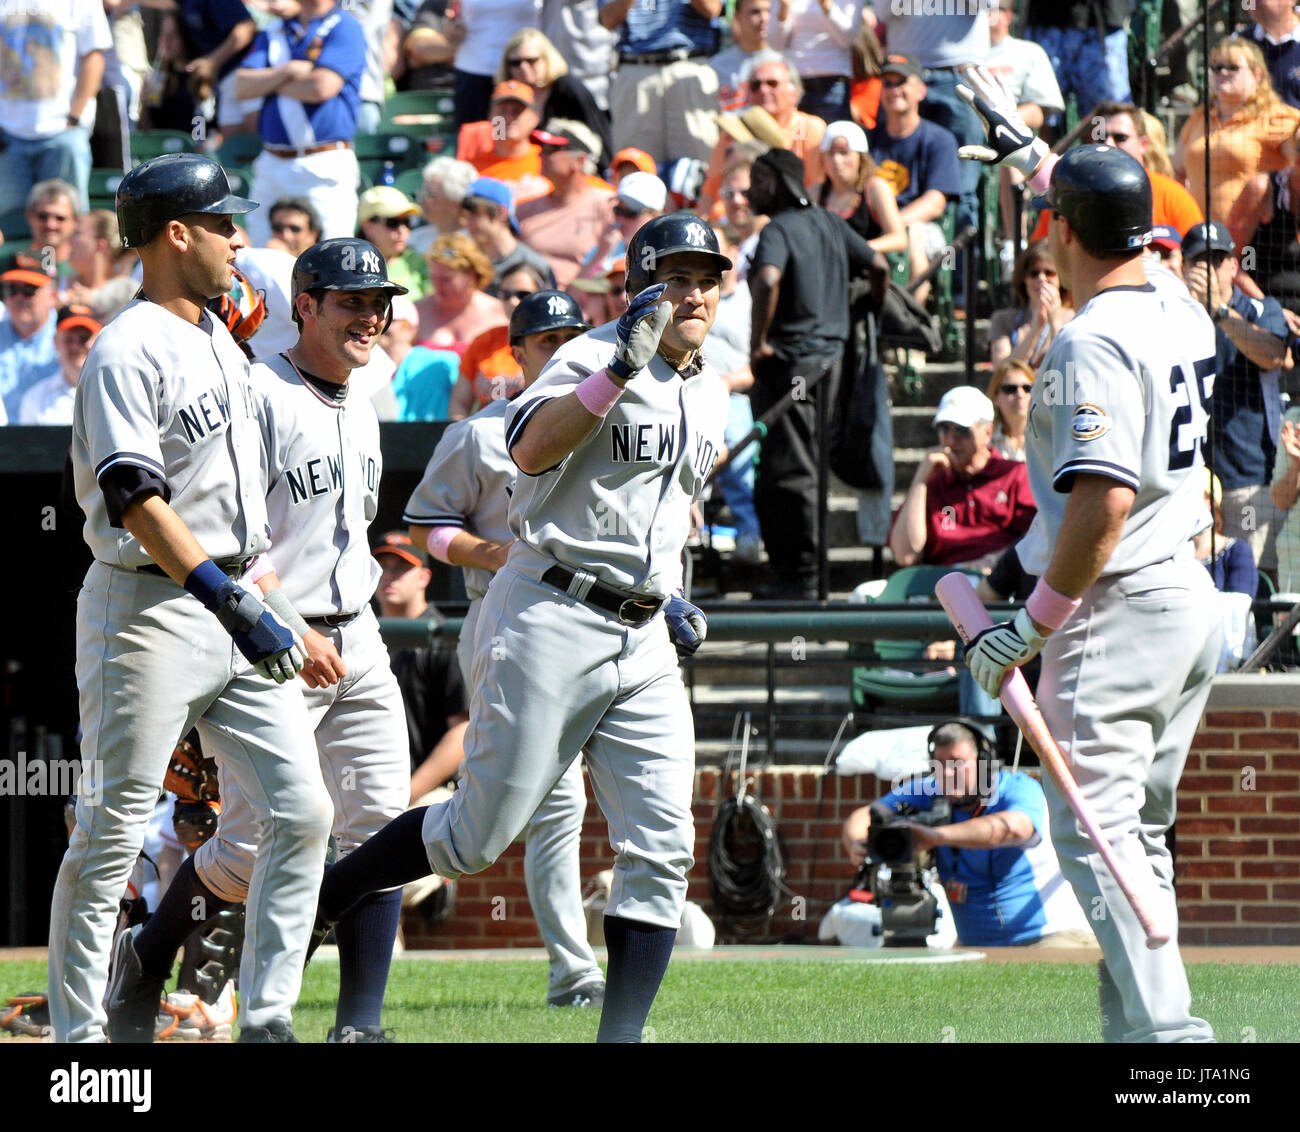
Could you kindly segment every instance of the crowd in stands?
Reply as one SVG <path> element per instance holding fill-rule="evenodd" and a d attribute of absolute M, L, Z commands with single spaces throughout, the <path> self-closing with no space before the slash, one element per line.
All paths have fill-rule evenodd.
<path fill-rule="evenodd" d="M 1148 262 L 1181 276 L 1219 330 L 1210 451 L 1222 537 L 1205 556 L 1217 579 L 1242 578 L 1243 552 L 1285 590 L 1300 591 L 1300 423 L 1281 376 L 1300 354 L 1300 15 L 1288 0 L 1251 0 L 1208 46 L 1209 90 L 1162 87 L 1163 120 L 1134 104 L 1139 75 L 1128 63 L 1133 1 L 990 0 L 981 6 L 919 6 L 884 0 L 93 0 L 28 0 L 3 16 L 8 44 L 28 61 L 0 80 L 0 214 L 7 240 L 0 252 L 0 422 L 68 424 L 80 365 L 95 332 L 135 296 L 139 268 L 91 174 L 132 165 L 132 141 L 169 129 L 245 172 L 253 199 L 238 285 L 265 298 L 266 324 L 249 344 L 255 357 L 293 341 L 287 300 L 292 259 L 318 239 L 359 233 L 377 246 L 407 295 L 359 382 L 391 420 L 459 419 L 520 387 L 503 326 L 523 295 L 553 286 L 570 292 L 593 323 L 622 312 L 626 246 L 642 223 L 669 210 L 692 209 L 710 221 L 734 263 L 707 353 L 731 388 L 730 442 L 779 399 L 795 367 L 828 380 L 769 431 L 756 481 L 753 448 L 720 481 L 738 530 L 737 555 L 757 562 L 763 537 L 778 577 L 775 596 L 807 595 L 815 553 L 815 398 L 835 396 L 861 310 L 852 287 L 884 274 L 919 277 L 978 214 L 979 162 L 958 160 L 958 147 L 982 141 L 983 126 L 957 93 L 963 67 L 983 64 L 1013 93 L 1025 121 L 1055 138 L 1114 145 L 1142 162 L 1152 182 L 1155 227 Z M 1023 469 L 1028 400 L 1045 353 L 1075 313 L 1048 246 L 1048 214 L 1035 212 L 1015 174 L 990 177 L 1006 308 L 994 311 L 980 373 L 943 399 L 935 434 L 886 537 L 895 562 L 967 562 L 987 570 L 1033 516 Z M 357 142 L 399 123 L 388 104 L 424 91 L 427 159 L 405 179 L 363 177 Z"/>

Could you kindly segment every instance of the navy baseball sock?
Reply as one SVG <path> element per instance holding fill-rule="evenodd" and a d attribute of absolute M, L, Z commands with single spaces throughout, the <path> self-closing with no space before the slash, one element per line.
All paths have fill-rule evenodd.
<path fill-rule="evenodd" d="M 608 955 L 605 996 L 597 1039 L 600 1043 L 639 1043 L 642 1039 L 642 1031 L 669 961 L 676 937 L 676 930 L 618 917 L 606 915 L 603 922 Z"/>
<path fill-rule="evenodd" d="M 218 898 L 198 876 L 192 856 L 185 859 L 152 915 L 134 939 L 134 946 L 144 973 L 157 977 L 168 977 L 177 952 L 188 936 L 210 918 L 235 905 Z"/>
<path fill-rule="evenodd" d="M 397 890 L 368 894 L 347 910 L 334 928 L 340 963 L 339 994 L 336 1012 L 336 1029 L 341 1032 L 346 1025 L 357 1029 L 380 1025 L 382 1006 L 394 942 L 400 919 L 402 890 Z"/>
<path fill-rule="evenodd" d="M 345 911 L 368 893 L 402 886 L 432 873 L 422 835 L 422 827 L 427 807 L 419 807 L 400 815 L 362 845 L 327 870 L 320 894 L 319 913 L 331 922 L 337 922 Z"/>

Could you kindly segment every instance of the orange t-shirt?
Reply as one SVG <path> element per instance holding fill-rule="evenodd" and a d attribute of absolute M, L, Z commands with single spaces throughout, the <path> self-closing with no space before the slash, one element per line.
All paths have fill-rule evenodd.
<path fill-rule="evenodd" d="M 1153 225 L 1170 225 L 1183 235 L 1195 224 L 1202 221 L 1204 217 L 1199 206 L 1188 190 L 1176 180 L 1156 171 L 1147 170 L 1152 187 L 1153 207 Z M 1041 214 L 1030 238 L 1030 242 L 1046 238 L 1048 229 L 1048 213 L 1045 209 Z"/>
<path fill-rule="evenodd" d="M 819 147 L 826 130 L 826 123 L 822 118 L 795 110 L 788 132 L 784 131 L 788 147 L 805 162 L 805 186 L 810 188 L 821 183 L 825 179 L 819 156 Z M 713 150 L 707 175 L 701 193 L 716 202 L 721 189 L 722 173 L 726 163 L 726 151 L 733 144 L 733 140 L 723 132 Z"/>
<path fill-rule="evenodd" d="M 508 326 L 496 326 L 482 333 L 467 346 L 461 360 L 460 372 L 461 380 L 470 382 L 473 388 L 473 403 L 471 412 L 476 412 L 495 400 L 512 396 L 523 388 L 523 373 L 510 350 Z"/>
<path fill-rule="evenodd" d="M 866 130 L 874 129 L 877 123 L 880 98 L 883 85 L 881 77 L 877 76 L 853 83 L 851 87 L 850 107 L 855 120 Z"/>
<path fill-rule="evenodd" d="M 1277 172 L 1290 164 L 1281 147 L 1295 135 L 1300 124 L 1300 110 L 1285 104 L 1279 104 L 1262 113 L 1243 110 L 1221 124 L 1216 114 L 1212 117 L 1210 140 L 1210 173 L 1212 182 L 1208 210 L 1209 218 L 1226 223 L 1233 206 L 1249 179 L 1258 172 Z M 1180 135 L 1187 186 L 1199 207 L 1206 209 L 1205 172 L 1205 114 L 1197 111 L 1186 121 Z"/>

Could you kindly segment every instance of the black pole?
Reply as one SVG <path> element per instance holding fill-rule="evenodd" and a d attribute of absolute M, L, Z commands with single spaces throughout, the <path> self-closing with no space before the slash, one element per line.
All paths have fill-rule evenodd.
<path fill-rule="evenodd" d="M 818 600 L 824 602 L 828 600 L 829 590 L 829 524 L 828 519 L 830 402 L 835 390 L 835 375 L 840 362 L 838 358 L 832 358 L 823 377 L 818 380 L 819 387 L 815 393 L 817 400 L 817 447 L 818 455 L 817 476 L 818 588 Z"/>

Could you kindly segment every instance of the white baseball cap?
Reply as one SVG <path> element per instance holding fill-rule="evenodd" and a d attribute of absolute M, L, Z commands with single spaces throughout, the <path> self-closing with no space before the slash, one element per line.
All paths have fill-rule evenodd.
<path fill-rule="evenodd" d="M 666 205 L 668 191 L 663 181 L 654 174 L 637 171 L 626 175 L 618 182 L 617 195 L 620 200 L 639 211 L 652 210 L 660 213 Z"/>
<path fill-rule="evenodd" d="M 990 399 L 977 388 L 970 386 L 958 386 L 948 391 L 942 396 L 932 424 L 951 423 L 961 427 L 969 428 L 979 422 L 992 422 L 995 418 L 994 406 Z"/>
<path fill-rule="evenodd" d="M 820 144 L 821 151 L 828 152 L 836 138 L 844 138 L 848 145 L 849 150 L 861 154 L 867 154 L 869 150 L 867 135 L 860 126 L 851 121 L 842 120 L 829 123 Z"/>
<path fill-rule="evenodd" d="M 391 298 L 391 313 L 393 322 L 404 322 L 419 327 L 419 316 L 414 303 L 409 297 L 402 295 L 396 295 Z"/>

